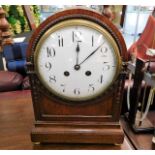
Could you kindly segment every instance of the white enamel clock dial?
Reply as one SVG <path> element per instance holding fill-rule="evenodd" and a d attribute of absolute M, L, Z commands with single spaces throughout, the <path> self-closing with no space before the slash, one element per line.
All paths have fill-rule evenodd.
<path fill-rule="evenodd" d="M 120 68 L 120 59 L 117 46 L 112 38 L 107 32 L 97 25 L 90 22 L 86 22 L 81 20 L 76 20 L 72 22 L 65 22 L 61 25 L 57 25 L 46 33 L 45 33 L 44 37 L 40 39 L 39 46 L 37 49 L 35 60 L 36 62 L 37 72 L 42 83 L 50 92 L 60 97 L 73 101 L 83 101 L 91 99 L 100 95 L 110 86 L 115 79 Z"/>

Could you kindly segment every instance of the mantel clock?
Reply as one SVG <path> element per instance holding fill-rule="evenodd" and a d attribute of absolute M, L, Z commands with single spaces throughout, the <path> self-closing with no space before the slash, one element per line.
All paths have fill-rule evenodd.
<path fill-rule="evenodd" d="M 33 142 L 67 143 L 115 143 L 119 144 L 123 142 L 123 132 L 119 122 L 125 75 L 127 57 L 126 52 L 126 47 L 122 36 L 118 29 L 105 17 L 93 11 L 81 8 L 74 8 L 56 13 L 48 18 L 36 29 L 31 38 L 27 53 L 27 64 L 31 85 L 32 98 L 35 117 L 35 124 L 30 136 Z"/>

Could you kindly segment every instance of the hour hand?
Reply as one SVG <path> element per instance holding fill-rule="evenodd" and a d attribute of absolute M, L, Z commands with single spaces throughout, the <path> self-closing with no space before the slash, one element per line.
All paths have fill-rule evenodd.
<path fill-rule="evenodd" d="M 74 67 L 75 70 L 79 70 L 80 69 L 79 60 L 79 55 L 80 49 L 79 42 L 77 42 L 76 51 L 76 63 Z"/>
<path fill-rule="evenodd" d="M 76 65 L 78 65 L 79 61 L 79 56 L 80 48 L 79 43 L 77 43 L 76 52 L 77 53 L 76 56 Z"/>

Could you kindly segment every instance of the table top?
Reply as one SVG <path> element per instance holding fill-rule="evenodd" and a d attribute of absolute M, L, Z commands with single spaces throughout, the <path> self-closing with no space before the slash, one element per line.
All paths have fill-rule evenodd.
<path fill-rule="evenodd" d="M 31 141 L 30 137 L 30 133 L 32 128 L 34 119 L 33 112 L 32 102 L 31 98 L 31 94 L 29 90 L 25 90 L 23 91 L 16 91 L 12 92 L 0 93 L 0 145 L 0 149 L 4 149 L 9 150 L 9 149 L 24 150 L 41 149 L 45 150 L 49 149 L 56 150 L 105 150 L 128 150 L 133 149 L 132 145 L 130 143 L 127 138 L 126 136 L 122 145 L 109 145 L 99 144 L 101 145 L 93 144 L 46 144 L 34 145 Z"/>

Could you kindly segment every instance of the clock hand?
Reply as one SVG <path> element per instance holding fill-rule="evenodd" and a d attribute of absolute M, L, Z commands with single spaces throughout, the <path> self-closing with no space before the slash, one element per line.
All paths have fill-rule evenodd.
<path fill-rule="evenodd" d="M 76 65 L 78 65 L 79 60 L 79 56 L 80 48 L 79 43 L 77 43 L 76 52 L 77 53 L 76 58 Z"/>
<path fill-rule="evenodd" d="M 101 48 L 101 46 L 106 42 L 104 42 L 99 46 L 90 54 L 80 63 L 78 64 L 79 66 L 83 63 L 90 57 L 95 53 L 97 52 L 95 51 L 99 51 L 97 50 Z"/>
<path fill-rule="evenodd" d="M 77 41 L 76 53 L 77 53 L 76 58 L 76 63 L 74 67 L 75 70 L 79 70 L 80 69 L 80 65 L 78 64 L 79 62 L 79 57 L 80 47 L 78 42 Z"/>

